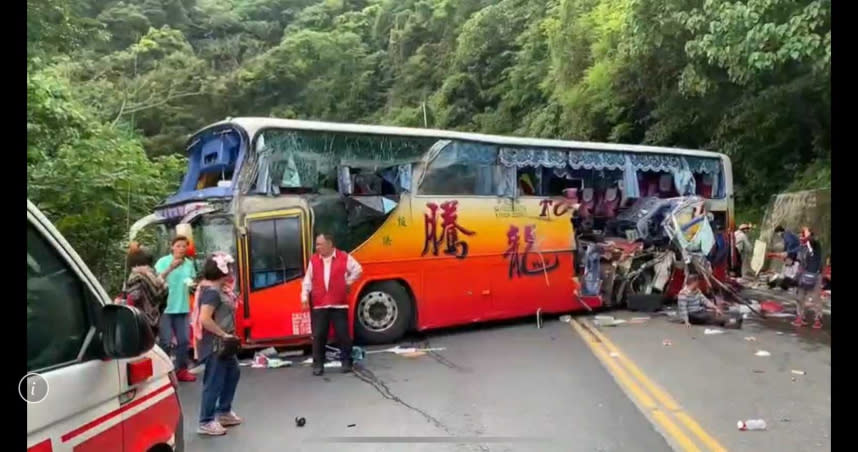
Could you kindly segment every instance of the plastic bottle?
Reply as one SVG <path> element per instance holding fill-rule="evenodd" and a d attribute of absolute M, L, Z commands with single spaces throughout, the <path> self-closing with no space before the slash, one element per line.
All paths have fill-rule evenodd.
<path fill-rule="evenodd" d="M 751 419 L 753 420 L 742 421 L 738 421 L 737 425 L 738 429 L 742 431 L 755 430 L 766 430 L 766 422 L 761 419 Z"/>

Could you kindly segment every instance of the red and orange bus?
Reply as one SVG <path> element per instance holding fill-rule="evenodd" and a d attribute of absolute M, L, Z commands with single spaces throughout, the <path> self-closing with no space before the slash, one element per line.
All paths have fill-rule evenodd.
<path fill-rule="evenodd" d="M 588 228 L 599 228 L 628 197 L 677 196 L 674 180 L 692 178 L 695 194 L 707 198 L 707 208 L 728 230 L 732 230 L 732 177 L 729 157 L 713 152 L 644 146 L 507 137 L 449 131 L 263 118 L 232 118 L 207 127 L 193 135 L 187 143 L 188 169 L 180 188 L 152 214 L 134 224 L 131 235 L 166 254 L 170 237 L 178 227 L 192 230 L 197 260 L 218 249 L 237 256 L 240 298 L 236 321 L 245 347 L 301 344 L 309 339 L 309 313 L 302 310 L 300 300 L 301 281 L 312 250 L 313 236 L 321 232 L 332 233 L 339 248 L 351 252 L 365 270 L 349 297 L 355 337 L 366 344 L 394 342 L 410 329 L 420 330 L 543 313 L 568 312 L 604 304 L 600 297 L 581 297 L 573 266 L 575 233 L 571 219 L 572 206 L 577 204 Z"/>

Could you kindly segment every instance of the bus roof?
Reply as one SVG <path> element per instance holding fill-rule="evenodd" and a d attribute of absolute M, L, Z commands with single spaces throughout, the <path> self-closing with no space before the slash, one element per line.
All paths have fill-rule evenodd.
<path fill-rule="evenodd" d="M 683 155 L 714 158 L 726 157 L 724 154 L 710 151 L 665 147 L 611 143 L 604 143 L 517 137 L 442 130 L 342 123 L 311 121 L 261 117 L 230 118 L 208 126 L 195 133 L 194 136 L 207 129 L 228 124 L 236 125 L 244 129 L 251 138 L 261 129 L 271 128 L 369 134 L 426 137 L 475 141 L 500 145 L 587 150 L 615 152 L 629 152 Z"/>

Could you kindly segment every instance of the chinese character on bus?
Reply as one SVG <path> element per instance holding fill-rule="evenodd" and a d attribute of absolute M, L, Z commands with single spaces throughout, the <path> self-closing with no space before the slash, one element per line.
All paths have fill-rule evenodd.
<path fill-rule="evenodd" d="M 459 240 L 459 232 L 470 237 L 476 233 L 467 229 L 458 224 L 458 201 L 445 201 L 439 205 L 431 202 L 426 204 L 428 212 L 424 214 L 425 236 L 424 248 L 421 255 L 425 256 L 431 250 L 432 255 L 437 256 L 441 245 L 444 244 L 443 253 L 460 259 L 466 257 L 468 252 L 468 244 L 463 240 Z M 439 207 L 441 220 L 440 232 L 438 226 Z"/>
<path fill-rule="evenodd" d="M 539 217 L 549 217 L 549 208 L 553 207 L 552 211 L 555 216 L 559 217 L 574 209 L 577 200 L 573 197 L 569 191 L 565 191 L 564 196 L 556 200 L 546 199 L 540 201 L 541 211 Z"/>
<path fill-rule="evenodd" d="M 559 258 L 554 254 L 554 261 L 550 263 L 546 262 L 541 252 L 536 251 L 537 258 L 529 260 L 528 257 L 530 256 L 536 242 L 535 225 L 527 225 L 524 229 L 524 234 L 525 248 L 523 253 L 519 253 L 520 236 L 518 227 L 514 225 L 510 225 L 507 234 L 507 239 L 508 247 L 502 256 L 506 259 L 509 259 L 508 276 L 511 279 L 514 275 L 518 277 L 523 275 L 528 276 L 536 275 L 554 270 L 559 266 Z"/>

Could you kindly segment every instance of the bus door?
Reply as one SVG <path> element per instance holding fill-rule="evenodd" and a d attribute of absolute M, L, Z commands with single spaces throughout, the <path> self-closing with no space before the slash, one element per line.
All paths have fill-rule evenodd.
<path fill-rule="evenodd" d="M 247 342 L 264 342 L 282 340 L 310 334 L 310 314 L 302 309 L 300 298 L 302 281 L 309 257 L 311 231 L 307 212 L 303 209 L 296 208 L 246 215 L 241 236 L 240 264 L 242 268 L 243 287 L 247 288 L 244 309 L 244 334 Z"/>

